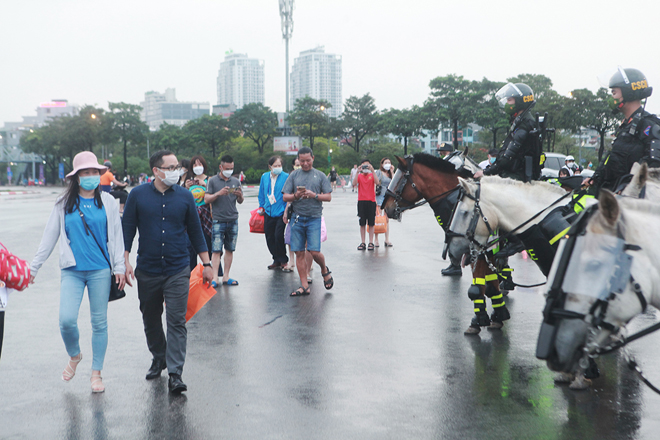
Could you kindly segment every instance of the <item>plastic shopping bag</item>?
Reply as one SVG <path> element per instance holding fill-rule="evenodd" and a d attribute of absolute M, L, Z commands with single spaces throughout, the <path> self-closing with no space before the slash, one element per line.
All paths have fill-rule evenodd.
<path fill-rule="evenodd" d="M 0 281 L 5 283 L 7 288 L 14 289 L 20 291 L 28 287 L 31 274 L 29 264 L 28 262 L 19 258 L 14 255 L 0 242 Z"/>
<path fill-rule="evenodd" d="M 259 207 L 251 212 L 251 216 L 249 222 L 249 229 L 251 233 L 264 233 L 264 216 L 258 213 Z"/>
<path fill-rule="evenodd" d="M 321 242 L 325 242 L 327 239 L 327 231 L 325 221 L 323 216 L 321 219 Z"/>
<path fill-rule="evenodd" d="M 199 263 L 191 273 L 190 279 L 186 318 L 186 322 L 190 320 L 216 293 L 215 289 L 209 285 L 205 285 L 202 278 L 203 266 Z"/>
<path fill-rule="evenodd" d="M 385 214 L 380 211 L 380 209 L 378 209 L 375 219 L 374 233 L 377 234 L 382 234 L 387 232 L 387 219 Z"/>

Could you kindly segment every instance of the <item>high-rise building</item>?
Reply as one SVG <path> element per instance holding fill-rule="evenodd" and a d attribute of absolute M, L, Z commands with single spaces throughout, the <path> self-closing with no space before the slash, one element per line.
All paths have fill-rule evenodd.
<path fill-rule="evenodd" d="M 230 52 L 226 54 L 225 59 L 220 65 L 217 81 L 217 97 L 219 105 L 235 105 L 237 110 L 249 103 L 260 103 L 265 104 L 264 81 L 264 61 L 252 58 L 248 58 L 247 54 L 235 54 Z"/>
<path fill-rule="evenodd" d="M 295 108 L 295 100 L 308 96 L 317 99 L 322 99 L 330 102 L 332 106 L 328 111 L 328 115 L 332 117 L 339 117 L 343 111 L 342 98 L 342 63 L 341 56 L 333 54 L 326 54 L 323 46 L 319 46 L 313 49 L 301 52 L 299 57 L 295 58 L 290 76 L 291 90 L 291 108 Z"/>
<path fill-rule="evenodd" d="M 164 94 L 153 91 L 145 92 L 145 101 L 140 103 L 142 110 L 141 114 L 142 120 L 146 122 L 152 132 L 158 130 L 163 123 L 172 125 L 183 126 L 190 120 L 196 119 L 204 115 L 210 115 L 210 102 L 177 102 L 174 88 L 167 88 Z"/>

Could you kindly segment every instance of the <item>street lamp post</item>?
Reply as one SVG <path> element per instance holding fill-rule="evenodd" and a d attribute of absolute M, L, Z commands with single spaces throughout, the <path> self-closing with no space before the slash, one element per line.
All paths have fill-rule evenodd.
<path fill-rule="evenodd" d="M 286 72 L 285 76 L 286 88 L 286 112 L 289 113 L 290 108 L 289 85 L 289 41 L 292 35 L 293 29 L 293 17 L 292 17 L 294 6 L 294 0 L 279 0 L 280 13 L 281 19 L 282 34 L 285 41 Z"/>
<path fill-rule="evenodd" d="M 330 149 L 328 151 L 328 166 L 330 169 L 331 165 L 331 155 L 333 151 L 334 150 Z"/>

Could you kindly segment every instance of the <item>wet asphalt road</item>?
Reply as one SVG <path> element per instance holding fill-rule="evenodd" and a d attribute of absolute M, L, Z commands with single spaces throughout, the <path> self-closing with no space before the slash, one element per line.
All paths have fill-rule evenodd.
<path fill-rule="evenodd" d="M 520 289 L 506 299 L 512 315 L 502 332 L 483 331 L 477 338 L 462 335 L 473 313 L 466 292 L 471 280 L 466 268 L 462 278 L 442 278 L 439 270 L 448 264 L 441 259 L 442 232 L 427 207 L 405 214 L 402 223 L 391 223 L 393 248 L 364 252 L 355 250 L 359 243 L 355 194 L 339 192 L 325 210 L 329 240 L 322 246 L 335 280 L 335 288 L 325 291 L 318 266 L 314 270 L 311 296 L 291 299 L 288 294 L 299 285 L 297 275 L 265 270 L 270 261 L 263 235 L 248 233 L 249 212 L 258 205 L 254 196 L 240 206 L 239 238 L 231 274 L 241 285 L 223 288 L 189 323 L 187 359 L 183 377 L 190 391 L 179 398 L 168 394 L 166 376 L 152 382 L 143 379 L 151 360 L 144 337 L 135 289 L 127 289 L 128 297 L 109 305 L 110 340 L 103 373 L 107 391 L 101 395 L 90 394 L 91 349 L 88 301 L 84 300 L 79 319 L 83 360 L 73 381 L 67 385 L 59 379 L 67 358 L 58 328 L 59 272 L 57 249 L 43 267 L 34 285 L 24 292 L 12 294 L 6 314 L 5 340 L 0 365 L 0 439 L 208 439 L 212 438 L 259 439 L 656 439 L 660 437 L 660 399 L 627 370 L 620 355 L 612 355 L 600 360 L 602 376 L 589 391 L 577 392 L 553 383 L 553 374 L 533 355 L 544 302 L 541 289 Z M 52 189 L 39 189 L 36 194 L 0 196 L 0 240 L 22 258 L 32 260 L 56 195 Z M 631 350 L 652 382 L 660 383 L 659 333 L 632 344 Z M 536 283 L 543 277 L 530 261 L 517 257 L 511 260 L 517 282 Z M 635 320 L 633 330 L 657 321 L 655 311 Z"/>

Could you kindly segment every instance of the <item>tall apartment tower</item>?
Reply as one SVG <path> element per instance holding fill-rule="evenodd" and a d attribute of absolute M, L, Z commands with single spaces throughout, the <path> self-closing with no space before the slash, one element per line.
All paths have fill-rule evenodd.
<path fill-rule="evenodd" d="M 237 110 L 241 108 L 246 104 L 258 102 L 259 103 L 265 104 L 264 82 L 264 61 L 252 58 L 248 58 L 247 54 L 241 54 L 227 53 L 224 60 L 220 65 L 217 81 L 217 100 L 218 105 L 235 105 Z"/>
<path fill-rule="evenodd" d="M 332 117 L 339 117 L 343 111 L 342 100 L 342 63 L 341 56 L 333 54 L 326 54 L 323 46 L 319 46 L 313 49 L 301 52 L 294 60 L 291 73 L 291 108 L 295 108 L 295 100 L 308 96 L 317 99 L 323 99 L 331 103 L 332 107 L 328 111 L 328 115 Z"/>

